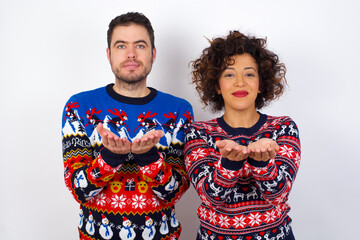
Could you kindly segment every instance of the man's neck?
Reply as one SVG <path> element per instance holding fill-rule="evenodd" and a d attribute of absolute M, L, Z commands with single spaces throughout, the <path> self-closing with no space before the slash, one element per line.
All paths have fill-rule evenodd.
<path fill-rule="evenodd" d="M 115 85 L 113 86 L 113 90 L 117 93 L 123 96 L 135 98 L 139 98 L 147 96 L 150 92 L 150 90 L 146 85 L 146 81 L 144 81 L 134 84 L 128 84 L 117 80 L 116 82 L 115 80 Z"/>

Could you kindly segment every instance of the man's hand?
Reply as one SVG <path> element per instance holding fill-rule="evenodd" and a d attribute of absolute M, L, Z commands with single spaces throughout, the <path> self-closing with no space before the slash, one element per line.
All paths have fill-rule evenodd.
<path fill-rule="evenodd" d="M 247 158 L 249 154 L 249 152 L 246 147 L 238 144 L 234 141 L 230 140 L 218 140 L 220 141 L 216 141 L 216 145 L 219 149 L 220 152 L 222 156 L 232 161 L 239 161 L 243 160 Z"/>
<path fill-rule="evenodd" d="M 110 151 L 117 154 L 126 154 L 130 153 L 131 147 L 131 142 L 126 138 L 120 138 L 110 131 L 104 128 L 102 123 L 99 123 L 96 129 L 100 136 L 101 136 L 104 147 L 108 149 Z"/>
<path fill-rule="evenodd" d="M 271 159 L 275 158 L 276 154 L 279 150 L 279 146 L 278 145 L 274 140 L 267 138 L 261 138 L 261 139 L 248 145 L 249 157 L 255 160 L 260 161 L 267 161 Z"/>
<path fill-rule="evenodd" d="M 156 130 L 148 132 L 139 139 L 135 139 L 132 144 L 131 148 L 131 152 L 135 154 L 142 154 L 147 152 L 157 144 L 164 135 L 164 132 L 161 130 Z"/>

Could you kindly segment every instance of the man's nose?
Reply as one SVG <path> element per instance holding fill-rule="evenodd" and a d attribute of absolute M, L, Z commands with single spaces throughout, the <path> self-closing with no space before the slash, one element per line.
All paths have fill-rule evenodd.
<path fill-rule="evenodd" d="M 128 57 L 128 59 L 132 59 L 132 60 L 136 58 L 136 54 L 134 49 L 133 48 L 129 48 L 128 51 L 127 59 Z"/>

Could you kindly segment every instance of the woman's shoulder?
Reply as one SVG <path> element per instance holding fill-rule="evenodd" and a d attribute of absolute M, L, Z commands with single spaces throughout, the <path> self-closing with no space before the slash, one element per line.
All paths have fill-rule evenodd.
<path fill-rule="evenodd" d="M 271 125 L 285 124 L 294 123 L 294 120 L 289 116 L 277 116 L 267 115 L 267 120 L 265 121 Z"/>
<path fill-rule="evenodd" d="M 262 128 L 271 129 L 283 132 L 290 131 L 293 133 L 297 133 L 296 135 L 298 135 L 298 130 L 299 132 L 298 127 L 294 120 L 289 116 L 273 116 L 267 115 L 267 120 L 265 124 L 264 124 Z"/>

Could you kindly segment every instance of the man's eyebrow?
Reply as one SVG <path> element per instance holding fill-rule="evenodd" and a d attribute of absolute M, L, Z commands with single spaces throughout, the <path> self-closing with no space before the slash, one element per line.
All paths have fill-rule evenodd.
<path fill-rule="evenodd" d="M 120 43 L 126 44 L 129 42 L 122 40 L 116 40 L 118 41 L 114 42 L 113 46 L 114 46 Z M 136 44 L 141 43 L 145 43 L 143 44 L 148 45 L 148 43 L 144 40 L 140 40 L 133 42 Z"/>
<path fill-rule="evenodd" d="M 135 44 L 140 43 L 145 43 L 143 44 L 147 45 L 149 44 L 144 40 L 137 40 L 139 41 L 135 41 Z"/>

